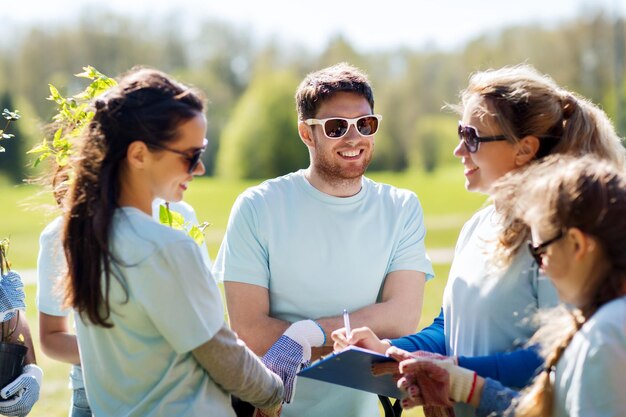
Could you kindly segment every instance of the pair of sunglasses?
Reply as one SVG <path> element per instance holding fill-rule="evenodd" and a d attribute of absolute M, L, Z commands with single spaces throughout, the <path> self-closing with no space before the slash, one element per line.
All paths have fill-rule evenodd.
<path fill-rule="evenodd" d="M 197 149 L 190 154 L 186 152 L 170 148 L 166 146 L 152 143 L 148 144 L 148 146 L 165 151 L 175 153 L 184 157 L 188 162 L 189 166 L 187 171 L 189 174 L 193 173 L 200 162 L 201 156 L 205 151 L 207 147 L 208 143 L 208 139 L 204 138 L 202 147 Z"/>
<path fill-rule="evenodd" d="M 547 251 L 547 248 L 552 244 L 561 239 L 564 235 L 562 229 L 556 236 L 540 244 L 535 245 L 530 241 L 528 241 L 528 248 L 530 253 L 539 266 L 542 266 L 543 262 L 543 257 Z"/>
<path fill-rule="evenodd" d="M 369 115 L 351 119 L 335 117 L 336 118 L 316 119 L 313 118 L 304 120 L 307 125 L 322 125 L 325 136 L 329 139 L 335 140 L 344 137 L 347 133 L 353 124 L 356 128 L 357 132 L 362 136 L 369 136 L 373 135 L 377 132 L 382 116 L 376 114 L 374 115 Z"/>
<path fill-rule="evenodd" d="M 485 142 L 502 141 L 507 140 L 507 137 L 503 135 L 491 136 L 483 137 L 479 136 L 476 128 L 472 126 L 468 125 L 463 125 L 459 120 L 458 128 L 458 132 L 459 140 L 463 141 L 466 148 L 469 153 L 474 153 L 478 151 L 480 143 Z"/>

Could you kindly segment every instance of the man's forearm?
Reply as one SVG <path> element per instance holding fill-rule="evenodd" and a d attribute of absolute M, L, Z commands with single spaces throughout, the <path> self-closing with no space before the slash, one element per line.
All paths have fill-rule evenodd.
<path fill-rule="evenodd" d="M 413 311 L 402 311 L 396 306 L 385 303 L 377 303 L 350 313 L 350 317 L 351 327 L 354 328 L 366 326 L 373 330 L 380 338 L 393 338 L 398 337 L 415 332 L 419 322 L 420 312 L 417 308 Z M 317 320 L 325 331 L 327 337 L 326 344 L 330 346 L 333 343 L 330 337 L 330 333 L 335 330 L 344 326 L 342 316 L 321 318 Z"/>

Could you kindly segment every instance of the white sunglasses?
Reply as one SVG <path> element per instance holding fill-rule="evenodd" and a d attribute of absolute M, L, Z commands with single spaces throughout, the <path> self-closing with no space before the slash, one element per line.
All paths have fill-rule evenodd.
<path fill-rule="evenodd" d="M 335 140 L 344 137 L 347 133 L 353 124 L 356 128 L 357 132 L 362 136 L 370 136 L 375 134 L 378 129 L 379 123 L 382 119 L 382 115 L 374 114 L 349 119 L 336 117 L 323 119 L 314 119 L 314 118 L 303 120 L 308 125 L 322 125 L 324 133 L 327 138 Z"/>

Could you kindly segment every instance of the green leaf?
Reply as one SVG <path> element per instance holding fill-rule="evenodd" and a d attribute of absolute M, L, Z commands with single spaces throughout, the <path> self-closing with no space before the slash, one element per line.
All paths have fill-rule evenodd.
<path fill-rule="evenodd" d="M 1 145 L 0 147 L 0 153 L 5 152 L 5 147 L 4 149 Z"/>
<path fill-rule="evenodd" d="M 160 205 L 159 212 L 159 220 L 161 224 L 167 225 L 171 227 L 172 225 L 172 219 L 171 212 L 167 206 L 165 205 Z"/>
<path fill-rule="evenodd" d="M 48 100 L 52 100 L 60 104 L 63 100 L 63 98 L 60 94 L 57 88 L 51 84 L 49 84 L 49 87 L 51 95 Z"/>
<path fill-rule="evenodd" d="M 203 243 L 205 239 L 203 231 L 198 228 L 199 227 L 193 226 L 192 226 L 188 232 L 189 236 L 199 245 Z"/>

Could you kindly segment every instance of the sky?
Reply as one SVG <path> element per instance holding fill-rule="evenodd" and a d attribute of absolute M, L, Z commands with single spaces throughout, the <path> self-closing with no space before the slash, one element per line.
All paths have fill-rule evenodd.
<path fill-rule="evenodd" d="M 321 51 L 331 37 L 341 34 L 358 50 L 363 52 L 404 47 L 415 49 L 430 47 L 441 49 L 452 49 L 481 34 L 493 32 L 510 25 L 536 23 L 545 26 L 552 26 L 577 16 L 591 15 L 598 6 L 611 15 L 626 16 L 626 0 L 465 0 L 224 0 L 0 0 L 0 22 L 16 25 L 35 22 L 39 25 L 56 24 L 70 19 L 77 11 L 86 6 L 98 10 L 106 6 L 119 13 L 154 20 L 175 13 L 183 17 L 181 21 L 188 22 L 182 30 L 189 30 L 202 18 L 216 18 L 250 30 L 260 41 L 272 39 L 304 46 L 312 50 Z"/>

